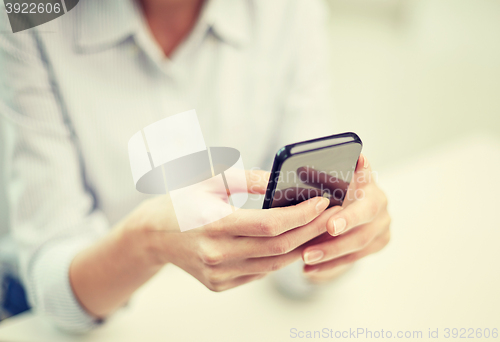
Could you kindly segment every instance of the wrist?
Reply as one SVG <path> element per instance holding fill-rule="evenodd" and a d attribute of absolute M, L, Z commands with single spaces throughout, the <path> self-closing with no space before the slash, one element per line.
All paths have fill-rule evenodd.
<path fill-rule="evenodd" d="M 72 289 L 76 297 L 84 308 L 92 315 L 96 317 L 105 317 L 125 303 L 133 292 L 159 271 L 164 264 L 159 262 L 151 256 L 148 237 L 142 234 L 133 216 L 129 216 L 117 224 L 111 233 L 88 248 L 83 250 L 74 257 L 71 263 L 69 274 Z"/>
<path fill-rule="evenodd" d="M 157 226 L 155 220 L 151 219 L 153 215 L 149 204 L 151 199 L 143 203 L 126 218 L 120 225 L 117 233 L 119 242 L 118 243 L 136 259 L 146 267 L 161 267 L 169 262 L 165 252 L 165 236 L 168 232 Z"/>

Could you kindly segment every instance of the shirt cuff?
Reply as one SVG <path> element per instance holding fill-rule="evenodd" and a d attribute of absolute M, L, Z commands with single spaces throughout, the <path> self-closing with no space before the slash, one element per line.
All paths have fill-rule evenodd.
<path fill-rule="evenodd" d="M 52 244 L 42 249 L 41 254 L 37 257 L 29 276 L 29 280 L 27 285 L 31 303 L 35 310 L 50 318 L 61 329 L 74 332 L 83 332 L 91 330 L 102 324 L 103 319 L 97 319 L 89 314 L 85 310 L 78 301 L 74 294 L 70 283 L 69 274 L 69 268 L 72 261 L 76 254 L 91 244 L 90 239 L 82 238 L 65 239 L 57 241 L 57 245 Z"/>

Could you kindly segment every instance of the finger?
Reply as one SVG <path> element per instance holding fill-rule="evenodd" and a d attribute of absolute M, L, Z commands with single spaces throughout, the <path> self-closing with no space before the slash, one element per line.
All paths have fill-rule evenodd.
<path fill-rule="evenodd" d="M 304 225 L 310 222 L 318 216 L 326 209 L 329 204 L 329 200 L 322 197 L 316 197 L 293 206 L 268 209 L 264 210 L 260 209 L 241 209 L 226 217 L 207 226 L 207 229 L 222 230 L 230 234 L 237 236 L 257 236 L 266 237 L 277 236 L 285 232 Z"/>
<path fill-rule="evenodd" d="M 361 172 L 359 171 L 367 170 L 371 171 L 371 166 L 368 160 L 364 154 L 362 153 L 361 153 L 356 166 L 356 172 Z"/>
<path fill-rule="evenodd" d="M 307 224 L 297 229 L 292 230 L 275 237 L 236 237 L 235 243 L 231 257 L 235 258 L 250 257 L 263 257 L 280 255 L 289 253 L 291 251 L 326 232 L 326 222 L 330 216 L 343 209 L 340 207 L 334 207 L 327 210 L 321 215 Z"/>
<path fill-rule="evenodd" d="M 355 172 L 354 173 L 352 181 L 355 185 L 355 188 L 360 188 L 358 187 L 367 185 L 376 179 L 377 173 L 373 172 L 370 164 L 365 155 L 361 154 L 358 160 Z"/>
<path fill-rule="evenodd" d="M 384 248 L 390 240 L 390 232 L 389 230 L 382 235 L 378 237 L 368 246 L 364 249 L 360 251 L 326 262 L 315 265 L 306 265 L 304 268 L 304 272 L 308 273 L 313 272 L 319 272 L 326 271 L 341 265 L 350 264 L 359 260 L 360 259 L 377 252 Z"/>
<path fill-rule="evenodd" d="M 340 212 L 329 219 L 327 223 L 327 230 L 333 237 L 346 232 L 353 228 L 369 222 L 373 220 L 379 212 L 382 207 L 386 204 L 386 199 L 384 193 L 374 185 L 372 186 L 361 189 L 362 193 L 357 195 L 358 199 L 353 202 Z"/>
<path fill-rule="evenodd" d="M 247 170 L 246 175 L 248 187 L 248 192 L 254 194 L 265 194 L 269 180 L 270 176 L 270 172 L 259 170 Z"/>
<path fill-rule="evenodd" d="M 283 255 L 265 257 L 257 258 L 250 258 L 245 261 L 237 272 L 245 274 L 266 273 L 273 272 L 283 268 L 301 258 L 302 250 L 300 248 Z"/>
<path fill-rule="evenodd" d="M 278 256 L 258 258 L 249 258 L 232 265 L 222 265 L 224 266 L 217 265 L 207 266 L 206 273 L 206 278 L 209 283 L 214 285 L 217 284 L 221 284 L 229 282 L 234 279 L 247 275 L 264 274 L 278 270 L 300 259 L 302 250 L 299 249 L 287 254 Z"/>
<path fill-rule="evenodd" d="M 333 279 L 337 278 L 342 275 L 347 271 L 351 269 L 354 263 L 349 263 L 351 264 L 346 264 L 335 267 L 331 269 L 320 272 L 316 271 L 317 272 L 312 272 L 304 273 L 309 281 L 316 284 L 320 284 L 326 282 L 332 281 Z"/>
<path fill-rule="evenodd" d="M 240 193 L 245 192 L 253 194 L 265 194 L 267 187 L 269 181 L 270 173 L 262 170 L 245 170 L 245 174 L 246 186 L 241 181 L 241 170 L 237 169 L 236 170 L 228 171 L 224 173 L 227 181 L 231 184 L 231 193 Z"/>
<path fill-rule="evenodd" d="M 263 278 L 268 274 L 263 273 L 261 274 L 254 274 L 242 276 L 236 278 L 222 283 L 213 284 L 207 288 L 215 292 L 219 292 L 231 289 L 244 284 Z"/>
<path fill-rule="evenodd" d="M 303 254 L 303 259 L 306 264 L 312 265 L 321 263 L 341 257 L 361 250 L 367 247 L 374 239 L 383 234 L 389 229 L 390 223 L 390 216 L 386 214 L 369 223 L 352 230 L 347 233 L 336 237 L 332 237 L 328 240 L 305 248 Z"/>
<path fill-rule="evenodd" d="M 263 240 L 255 242 L 259 245 L 258 249 L 262 256 L 268 256 L 286 254 L 300 246 L 303 245 L 326 232 L 326 224 L 329 217 L 344 209 L 337 206 L 326 210 L 325 212 L 315 219 L 302 227 L 284 233 L 276 237 L 268 238 L 253 238 Z"/>

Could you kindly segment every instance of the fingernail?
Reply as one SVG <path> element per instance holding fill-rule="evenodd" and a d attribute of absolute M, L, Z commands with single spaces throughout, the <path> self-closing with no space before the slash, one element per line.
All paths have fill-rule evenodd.
<path fill-rule="evenodd" d="M 338 235 L 344 231 L 346 227 L 346 220 L 343 218 L 338 218 L 333 221 L 334 231 L 335 235 Z"/>
<path fill-rule="evenodd" d="M 367 160 L 366 156 L 362 156 L 364 157 L 364 162 L 363 166 L 366 170 L 367 169 L 369 165 L 368 158 Z"/>
<path fill-rule="evenodd" d="M 316 205 L 316 211 L 319 213 L 325 210 L 331 201 L 326 198 L 322 197 L 321 197 L 317 204 Z"/>
<path fill-rule="evenodd" d="M 305 253 L 304 257 L 304 261 L 306 264 L 310 264 L 321 260 L 322 259 L 324 255 L 323 251 L 319 250 L 313 250 Z"/>

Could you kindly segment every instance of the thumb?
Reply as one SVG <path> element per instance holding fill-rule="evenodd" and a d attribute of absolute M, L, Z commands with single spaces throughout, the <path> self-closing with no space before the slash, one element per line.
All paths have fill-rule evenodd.
<path fill-rule="evenodd" d="M 265 194 L 269 180 L 270 176 L 270 172 L 265 171 L 261 170 L 246 170 L 247 188 L 247 192 L 253 194 Z"/>
<path fill-rule="evenodd" d="M 270 173 L 265 171 L 259 170 L 244 170 L 244 179 L 242 170 L 238 170 L 237 172 L 226 173 L 226 179 L 231 183 L 230 189 L 232 193 L 240 193 L 261 194 L 265 194 L 270 175 Z"/>

